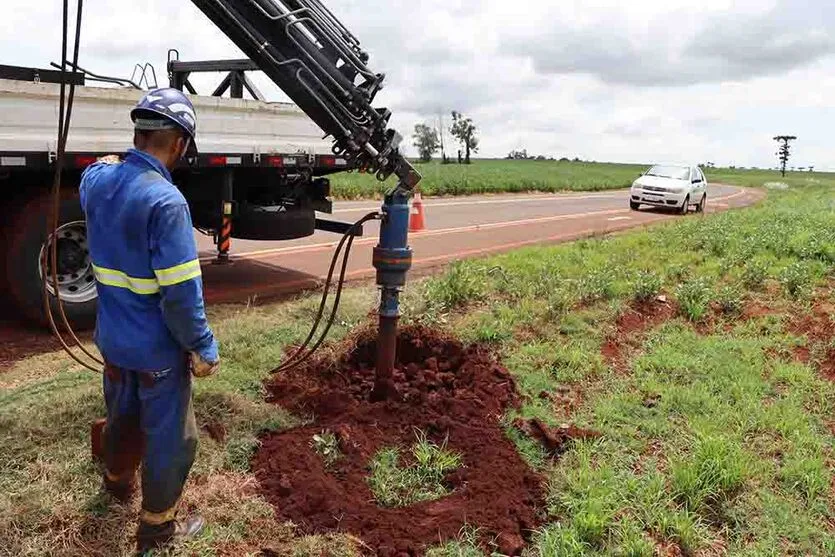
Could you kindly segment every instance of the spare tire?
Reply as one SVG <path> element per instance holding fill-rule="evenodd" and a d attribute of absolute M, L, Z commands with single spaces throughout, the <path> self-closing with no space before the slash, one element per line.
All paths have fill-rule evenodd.
<path fill-rule="evenodd" d="M 11 302 L 24 318 L 33 323 L 46 326 L 48 321 L 43 302 L 41 258 L 42 250 L 48 249 L 47 220 L 51 214 L 52 196 L 47 190 L 26 201 L 17 208 L 6 228 L 7 249 L 5 253 L 5 284 Z M 59 214 L 59 227 L 56 236 L 58 244 L 58 288 L 66 315 L 72 326 L 80 329 L 92 327 L 95 323 L 97 294 L 94 275 L 86 237 L 86 227 L 79 201 L 76 195 L 67 194 L 61 198 Z M 59 307 L 52 287 L 49 283 L 49 298 L 55 320 L 60 323 Z M 51 262 L 47 261 L 46 272 L 51 274 Z"/>
<path fill-rule="evenodd" d="M 232 220 L 232 237 L 238 239 L 275 241 L 296 239 L 311 236 L 315 231 L 315 211 L 311 209 L 302 209 L 294 208 L 287 210 L 277 207 L 265 207 L 247 204 L 240 206 Z"/>

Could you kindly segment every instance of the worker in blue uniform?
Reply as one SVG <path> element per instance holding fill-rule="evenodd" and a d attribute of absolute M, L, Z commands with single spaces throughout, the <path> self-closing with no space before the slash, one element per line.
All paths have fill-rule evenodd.
<path fill-rule="evenodd" d="M 170 172 L 182 157 L 195 155 L 196 114 L 190 100 L 176 89 L 160 89 L 148 92 L 130 113 L 134 124 L 134 147 L 123 158 L 106 157 L 84 170 L 79 193 L 87 221 L 89 249 L 97 281 L 98 311 L 95 341 L 105 360 L 104 390 L 108 416 L 102 434 L 105 489 L 118 498 L 127 501 L 135 489 L 135 476 L 141 460 L 142 507 L 136 543 L 140 553 L 198 533 L 205 523 L 198 515 L 183 518 L 176 515 L 183 488 L 197 452 L 197 430 L 192 404 L 191 378 L 214 374 L 219 366 L 218 347 L 205 315 L 200 267 L 188 204 L 173 183 Z"/>

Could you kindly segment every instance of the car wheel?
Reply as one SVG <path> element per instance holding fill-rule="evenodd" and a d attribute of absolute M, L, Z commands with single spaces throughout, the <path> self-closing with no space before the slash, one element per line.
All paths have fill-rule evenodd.
<path fill-rule="evenodd" d="M 690 201 L 690 196 L 688 195 L 685 199 L 682 205 L 679 209 L 680 214 L 684 215 L 688 213 L 689 209 Z"/>
<path fill-rule="evenodd" d="M 700 213 L 704 213 L 706 204 L 706 194 L 703 194 L 703 195 L 699 203 L 696 208 L 696 212 Z"/>
<path fill-rule="evenodd" d="M 638 202 L 630 201 L 630 203 L 629 205 L 631 210 L 636 211 L 640 208 L 640 203 Z"/>

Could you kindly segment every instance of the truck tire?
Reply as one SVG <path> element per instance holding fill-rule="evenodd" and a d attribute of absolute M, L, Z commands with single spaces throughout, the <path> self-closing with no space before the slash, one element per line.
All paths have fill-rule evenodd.
<path fill-rule="evenodd" d="M 242 206 L 234 217 L 232 225 L 232 237 L 240 239 L 277 241 L 302 238 L 312 235 L 315 231 L 315 211 L 296 209 L 280 212 L 257 206 Z"/>
<path fill-rule="evenodd" d="M 22 203 L 6 227 L 7 246 L 5 268 L 5 282 L 11 303 L 25 320 L 43 326 L 49 325 L 43 305 L 41 261 L 41 251 L 47 247 L 47 220 L 51 212 L 52 196 L 46 191 Z M 90 328 L 95 324 L 97 295 L 91 262 L 86 242 L 86 230 L 83 213 L 76 195 L 64 195 L 60 204 L 58 238 L 58 256 L 59 290 L 67 317 L 73 327 L 81 329 Z M 50 293 L 50 302 L 56 322 L 61 322 L 57 301 L 54 295 Z"/>

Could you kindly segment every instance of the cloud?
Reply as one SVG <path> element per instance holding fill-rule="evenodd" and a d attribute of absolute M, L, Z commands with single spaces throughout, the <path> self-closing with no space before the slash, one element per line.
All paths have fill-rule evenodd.
<path fill-rule="evenodd" d="M 830 129 L 835 128 L 835 114 L 829 109 L 835 94 L 835 3 L 821 0 L 644 0 L 626 3 L 621 0 L 513 0 L 325 0 L 328 7 L 348 26 L 371 56 L 370 69 L 388 74 L 376 104 L 393 109 L 392 124 L 408 137 L 414 125 L 456 108 L 474 119 L 481 133 L 481 156 L 503 156 L 512 149 L 526 148 L 531 153 L 616 161 L 705 160 L 749 166 L 772 164 L 772 136 L 785 130 L 798 135 L 795 152 L 799 164 L 835 167 Z M 166 52 L 176 47 L 184 60 L 242 57 L 241 53 L 191 2 L 86 0 L 81 64 L 98 73 L 127 77 L 137 62 L 153 62 L 161 84 L 165 83 Z M 0 27 L 0 63 L 45 67 L 59 57 L 60 3 L 5 0 Z M 271 100 L 286 98 L 265 76 L 255 74 L 254 81 Z M 199 92 L 211 91 L 223 76 L 217 75 L 193 76 Z"/>
<path fill-rule="evenodd" d="M 549 12 L 534 33 L 538 40 L 531 40 L 531 36 L 509 33 L 504 39 L 504 46 L 513 54 L 532 60 L 538 72 L 554 74 L 590 74 L 607 83 L 637 86 L 677 86 L 747 80 L 757 77 L 780 74 L 812 63 L 835 53 L 835 29 L 832 24 L 835 10 L 828 6 L 812 6 L 808 3 L 785 0 L 760 13 L 741 13 L 725 10 L 700 19 L 697 9 L 677 7 L 659 12 L 637 25 L 630 25 L 622 12 L 616 10 L 601 13 L 586 24 L 578 26 L 562 18 L 559 11 Z"/>

